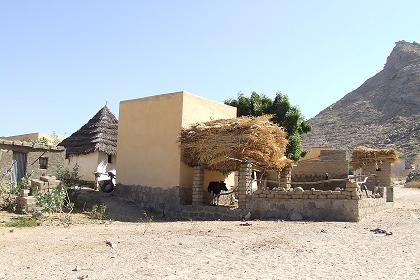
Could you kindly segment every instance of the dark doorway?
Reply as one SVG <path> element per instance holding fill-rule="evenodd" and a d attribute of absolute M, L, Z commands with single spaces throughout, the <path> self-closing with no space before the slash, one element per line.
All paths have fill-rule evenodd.
<path fill-rule="evenodd" d="M 25 175 L 26 173 L 27 153 L 17 152 L 13 152 L 13 159 L 12 178 L 12 182 L 15 183 L 19 182 Z"/>

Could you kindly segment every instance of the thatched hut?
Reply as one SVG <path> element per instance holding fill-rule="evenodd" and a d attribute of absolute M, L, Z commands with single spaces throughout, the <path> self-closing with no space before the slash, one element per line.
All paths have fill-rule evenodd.
<path fill-rule="evenodd" d="M 101 109 L 83 126 L 77 131 L 67 138 L 58 145 L 66 148 L 67 167 L 71 169 L 77 164 L 80 176 L 82 180 L 94 182 L 95 180 L 94 171 L 105 172 L 116 168 L 116 155 L 117 145 L 118 121 L 106 105 Z"/>
<path fill-rule="evenodd" d="M 364 146 L 360 146 L 353 149 L 352 156 L 350 163 L 354 170 L 359 170 L 359 172 L 356 172 L 370 177 L 371 180 L 375 180 L 371 183 L 374 185 L 386 186 L 386 187 L 391 185 L 391 164 L 398 161 L 400 154 L 397 150 L 393 149 L 379 149 L 369 148 Z"/>
<path fill-rule="evenodd" d="M 375 164 L 376 165 L 388 162 L 388 163 L 392 163 L 396 162 L 399 158 L 400 154 L 397 150 L 393 149 L 378 149 L 370 148 L 363 146 L 359 146 L 354 148 L 352 152 L 352 158 L 350 163 L 354 169 L 358 169 L 363 167 L 367 165 Z"/>
<path fill-rule="evenodd" d="M 246 160 L 251 162 L 257 169 L 274 170 L 280 170 L 286 167 L 290 167 L 293 161 L 286 159 L 284 156 L 287 144 L 286 133 L 283 128 L 279 127 L 270 121 L 270 115 L 258 117 L 243 117 L 230 119 L 209 121 L 209 122 L 195 124 L 182 130 L 180 139 L 183 161 L 190 166 L 203 166 L 208 170 L 218 171 L 226 174 L 230 172 L 239 170 L 239 166 L 241 162 Z"/>

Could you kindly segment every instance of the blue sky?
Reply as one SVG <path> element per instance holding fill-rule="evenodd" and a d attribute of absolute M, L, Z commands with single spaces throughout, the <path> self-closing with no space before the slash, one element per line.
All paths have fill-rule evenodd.
<path fill-rule="evenodd" d="M 339 99 L 381 69 L 397 40 L 420 41 L 420 1 L 237 1 L 114 1 L 98 0 L 46 1 L 0 0 L 0 120 L 0 136 L 36 131 L 72 134 L 107 102 L 112 111 L 118 116 L 118 101 L 167 92 L 185 90 L 204 97 L 220 101 L 236 96 L 239 91 L 248 94 L 253 90 L 272 96 L 278 91 L 287 94 L 295 105 L 309 118 Z"/>

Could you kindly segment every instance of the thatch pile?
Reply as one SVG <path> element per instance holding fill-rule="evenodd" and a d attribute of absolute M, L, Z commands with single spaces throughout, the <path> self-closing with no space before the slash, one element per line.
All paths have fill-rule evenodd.
<path fill-rule="evenodd" d="M 377 149 L 369 148 L 364 146 L 360 146 L 353 149 L 351 162 L 350 163 L 354 169 L 358 169 L 366 165 L 373 163 L 377 163 L 388 162 L 392 163 L 398 161 L 400 154 L 397 150 L 393 149 Z"/>
<path fill-rule="evenodd" d="M 57 145 L 66 147 L 66 154 L 71 155 L 88 154 L 97 151 L 101 151 L 109 155 L 116 155 L 117 146 L 118 121 L 106 105 L 104 107 L 95 114 L 96 115 L 77 131 Z"/>
<path fill-rule="evenodd" d="M 280 170 L 286 166 L 290 166 L 293 161 L 289 160 L 284 157 L 287 143 L 285 131 L 270 121 L 271 116 L 266 115 L 259 117 L 243 117 L 231 119 L 218 120 L 195 124 L 188 128 L 182 130 L 180 138 L 183 161 L 190 166 L 196 166 L 201 165 L 210 170 L 214 170 L 226 173 L 239 170 L 240 160 L 249 160 L 255 166 L 262 169 L 269 169 Z"/>

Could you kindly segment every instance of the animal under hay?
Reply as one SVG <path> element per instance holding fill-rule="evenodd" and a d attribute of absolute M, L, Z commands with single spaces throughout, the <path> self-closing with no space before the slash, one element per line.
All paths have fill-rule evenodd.
<path fill-rule="evenodd" d="M 397 150 L 393 149 L 377 149 L 369 148 L 364 146 L 360 146 L 353 149 L 352 158 L 350 162 L 354 169 L 358 169 L 369 164 L 380 164 L 384 162 L 388 162 L 391 163 L 396 162 L 399 158 L 400 154 Z"/>
<path fill-rule="evenodd" d="M 219 171 L 225 174 L 239 169 L 240 162 L 247 160 L 252 162 L 253 166 L 260 169 L 280 170 L 287 166 L 291 166 L 293 161 L 286 159 L 284 155 L 288 143 L 285 130 L 270 121 L 271 115 L 265 115 L 258 117 L 243 117 L 231 119 L 217 120 L 195 124 L 188 128 L 183 129 L 181 133 L 180 139 L 183 161 L 190 166 L 203 166 L 209 170 Z"/>
<path fill-rule="evenodd" d="M 222 189 L 224 191 L 228 191 L 227 186 L 226 188 L 226 183 L 222 181 L 213 181 L 209 183 L 208 188 L 208 192 L 212 195 L 212 199 L 210 205 L 215 206 L 216 206 L 219 204 L 219 200 Z"/>

